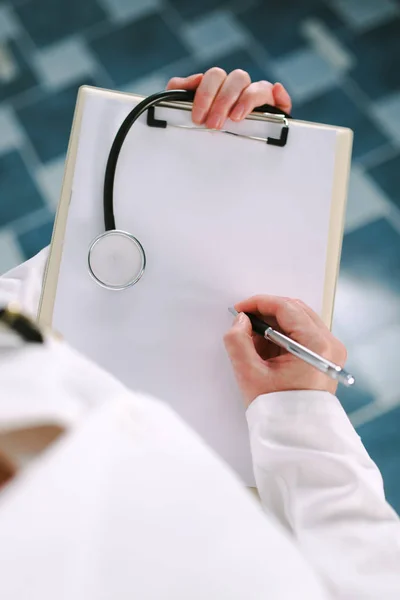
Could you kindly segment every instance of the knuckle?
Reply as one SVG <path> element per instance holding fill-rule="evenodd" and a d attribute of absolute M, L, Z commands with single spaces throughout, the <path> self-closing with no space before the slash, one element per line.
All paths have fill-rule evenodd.
<path fill-rule="evenodd" d="M 223 339 L 224 339 L 224 341 L 225 345 L 230 346 L 235 343 L 235 342 L 237 339 L 237 334 L 234 328 L 232 328 L 226 332 Z"/>
<path fill-rule="evenodd" d="M 338 362 L 345 363 L 347 359 L 347 349 L 343 343 L 336 339 L 334 348 L 335 352 L 335 356 L 337 357 Z"/>
<path fill-rule="evenodd" d="M 226 77 L 227 75 L 226 71 L 220 67 L 216 67 L 213 67 L 208 70 L 207 73 L 213 76 L 220 77 L 221 79 Z"/>
<path fill-rule="evenodd" d="M 266 80 L 262 80 L 258 81 L 256 85 L 257 85 L 258 89 L 262 91 L 270 91 L 272 87 L 272 83 Z"/>
<path fill-rule="evenodd" d="M 330 340 L 326 337 L 324 336 L 319 336 L 315 338 L 314 347 L 314 351 L 323 356 L 327 358 L 331 357 L 332 353 L 332 344 Z"/>
<path fill-rule="evenodd" d="M 283 306 L 285 309 L 294 310 L 298 310 L 298 303 L 296 299 L 290 298 L 285 298 L 283 302 Z"/>
<path fill-rule="evenodd" d="M 225 92 L 221 91 L 217 96 L 217 97 L 214 102 L 213 109 L 215 108 L 216 111 L 225 110 L 227 107 L 231 102 L 231 96 L 229 92 Z"/>
<path fill-rule="evenodd" d="M 303 308 L 306 307 L 306 304 L 301 300 L 297 298 L 293 300 L 295 301 L 294 302 L 299 306 Z"/>
<path fill-rule="evenodd" d="M 250 83 L 251 81 L 251 79 L 249 73 L 242 69 L 235 69 L 231 74 L 235 76 L 235 78 L 242 81 L 246 83 Z"/>

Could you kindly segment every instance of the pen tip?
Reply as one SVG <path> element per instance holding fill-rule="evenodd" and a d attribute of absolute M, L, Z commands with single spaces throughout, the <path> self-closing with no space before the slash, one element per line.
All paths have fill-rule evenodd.
<path fill-rule="evenodd" d="M 234 307 L 229 307 L 228 309 L 231 314 L 236 317 L 238 314 L 238 313 Z"/>

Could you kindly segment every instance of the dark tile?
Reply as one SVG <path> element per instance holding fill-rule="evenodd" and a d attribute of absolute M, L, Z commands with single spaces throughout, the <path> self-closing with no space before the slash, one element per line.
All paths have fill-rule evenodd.
<path fill-rule="evenodd" d="M 336 88 L 300 105 L 295 105 L 293 112 L 294 117 L 299 119 L 324 123 L 351 128 L 354 132 L 353 158 L 358 158 L 368 152 L 388 143 L 387 139 L 370 118 L 362 112 L 346 94 L 341 89 Z"/>
<path fill-rule="evenodd" d="M 308 17 L 318 18 L 332 30 L 344 26 L 338 16 L 319 0 L 269 0 L 253 6 L 238 15 L 242 24 L 246 26 L 266 49 L 275 57 L 292 51 L 304 44 L 304 38 L 301 33 L 301 22 Z"/>
<path fill-rule="evenodd" d="M 0 87 L 0 102 L 4 100 L 9 99 L 16 95 L 26 91 L 36 86 L 38 82 L 34 74 L 15 41 L 10 40 L 5 42 L 4 41 L 3 51 L 9 55 L 11 61 L 16 65 L 16 74 L 10 81 L 2 80 Z"/>
<path fill-rule="evenodd" d="M 117 85 L 123 85 L 148 74 L 188 55 L 188 52 L 178 38 L 158 15 L 152 15 L 129 24 L 124 27 L 93 40 L 90 44 L 92 49 L 109 73 Z"/>
<path fill-rule="evenodd" d="M 238 68 L 245 70 L 249 73 L 253 81 L 262 80 L 272 80 L 272 75 L 268 68 L 269 66 L 266 61 L 265 68 L 260 67 L 246 50 L 239 50 L 237 51 L 220 56 L 218 56 L 207 62 L 200 63 L 196 64 L 196 71 L 203 72 L 214 66 L 218 66 L 229 72 L 230 72 Z"/>
<path fill-rule="evenodd" d="M 400 453 L 400 406 L 389 412 L 359 427 L 358 432 L 363 442 L 371 457 L 377 464 L 383 476 L 387 500 L 399 514 L 400 512 L 400 480 L 399 475 Z"/>
<path fill-rule="evenodd" d="M 350 346 L 362 339 L 367 339 L 371 333 L 371 324 L 373 324 L 373 330 L 389 326 L 400 319 L 400 236 L 385 219 L 379 219 L 344 236 L 339 279 L 336 296 L 334 320 L 338 330 L 343 333 L 343 341 Z"/>
<path fill-rule="evenodd" d="M 0 156 L 0 227 L 4 227 L 19 218 L 24 216 L 28 213 L 43 207 L 43 200 L 36 187 L 20 155 L 16 150 Z"/>
<path fill-rule="evenodd" d="M 50 93 L 39 100 L 16 110 L 19 119 L 22 125 L 25 129 L 38 155 L 42 162 L 46 162 L 65 153 L 67 148 L 77 96 L 78 89 L 83 83 L 94 86 L 94 82 L 88 78 L 85 81 L 55 93 Z"/>
<path fill-rule="evenodd" d="M 386 193 L 393 202 L 400 208 L 400 153 L 398 155 L 370 169 L 369 173 Z"/>
<path fill-rule="evenodd" d="M 337 391 L 337 396 L 341 403 L 347 414 L 349 414 L 371 403 L 375 399 L 372 393 L 362 387 L 353 369 L 349 367 L 349 371 L 356 377 L 357 383 L 353 388 L 347 388 L 340 384 Z"/>
<path fill-rule="evenodd" d="M 39 252 L 43 248 L 49 244 L 51 239 L 54 223 L 54 219 L 49 213 L 49 221 L 34 229 L 24 233 L 17 238 L 22 251 L 27 260 Z"/>
<path fill-rule="evenodd" d="M 106 14 L 97 1 L 98 0 L 69 0 L 65 1 L 49 0 L 32 0 L 16 6 L 15 9 L 20 19 L 34 41 L 38 46 L 42 46 L 53 43 L 64 37 L 75 33 L 93 25 L 106 19 Z"/>
<path fill-rule="evenodd" d="M 176 9 L 180 12 L 181 16 L 186 19 L 190 19 L 198 17 L 206 13 L 219 8 L 220 8 L 227 3 L 222 0 L 198 0 L 194 1 L 188 0 L 170 0 L 170 4 Z"/>
<path fill-rule="evenodd" d="M 358 84 L 371 98 L 376 99 L 400 88 L 399 74 L 400 70 L 400 17 L 355 37 L 348 42 L 349 48 L 357 57 L 357 62 L 350 75 L 355 79 Z"/>

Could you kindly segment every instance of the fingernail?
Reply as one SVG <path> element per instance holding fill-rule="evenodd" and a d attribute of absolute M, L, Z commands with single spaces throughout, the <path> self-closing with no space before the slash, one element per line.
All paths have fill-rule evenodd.
<path fill-rule="evenodd" d="M 207 126 L 211 129 L 221 129 L 224 123 L 224 118 L 220 115 L 215 115 L 207 122 Z"/>
<path fill-rule="evenodd" d="M 239 104 L 234 110 L 231 116 L 231 119 L 235 121 L 239 121 L 242 120 L 245 115 L 245 108 L 244 106 Z"/>
<path fill-rule="evenodd" d="M 281 83 L 276 83 L 275 86 L 276 96 L 276 100 L 279 102 L 285 102 L 287 99 L 287 95 L 283 86 Z"/>
<path fill-rule="evenodd" d="M 192 118 L 195 123 L 199 125 L 203 123 L 206 115 L 206 111 L 205 110 L 197 109 L 198 110 L 194 110 L 192 114 Z"/>
<path fill-rule="evenodd" d="M 245 324 L 246 320 L 246 315 L 243 313 L 239 313 L 236 318 L 234 322 L 234 324 L 241 325 Z"/>

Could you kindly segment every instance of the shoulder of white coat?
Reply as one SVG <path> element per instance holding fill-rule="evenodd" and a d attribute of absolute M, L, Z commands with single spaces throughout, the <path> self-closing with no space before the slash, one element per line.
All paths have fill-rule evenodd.
<path fill-rule="evenodd" d="M 49 252 L 49 248 L 47 247 L 27 261 L 9 271 L 0 277 L 0 305 L 3 306 L 11 302 L 16 302 L 19 306 L 21 310 L 31 315 L 36 315 L 40 298 L 45 270 Z"/>

